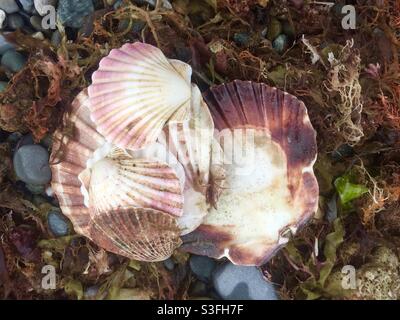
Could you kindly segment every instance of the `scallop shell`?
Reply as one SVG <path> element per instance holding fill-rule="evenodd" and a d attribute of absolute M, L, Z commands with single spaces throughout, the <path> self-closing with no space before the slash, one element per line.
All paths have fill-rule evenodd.
<path fill-rule="evenodd" d="M 294 96 L 263 84 L 240 81 L 234 82 L 212 88 L 205 95 L 205 99 L 210 109 L 217 129 L 220 143 L 224 152 L 223 159 L 226 172 L 226 184 L 216 205 L 206 217 L 204 223 L 196 230 L 183 238 L 185 249 L 193 253 L 206 255 L 216 258 L 228 257 L 235 265 L 262 265 L 287 242 L 289 233 L 293 233 L 314 215 L 317 208 L 319 191 L 313 168 L 317 155 L 316 134 L 310 122 L 305 105 Z"/>
<path fill-rule="evenodd" d="M 59 201 L 62 212 L 70 219 L 74 226 L 76 232 L 88 236 L 90 235 L 89 229 L 89 223 L 90 217 L 89 210 L 84 203 L 84 198 L 80 190 L 81 186 L 81 182 L 78 177 L 81 172 L 86 168 L 87 159 L 91 157 L 95 150 L 101 146 L 107 141 L 96 131 L 94 123 L 90 120 L 89 99 L 87 94 L 87 90 L 83 90 L 75 99 L 72 103 L 70 112 L 64 118 L 64 122 L 65 126 L 64 130 L 58 130 L 54 135 L 53 151 L 50 160 L 52 175 L 52 187 Z M 63 131 L 71 133 L 68 135 L 63 133 Z"/>
<path fill-rule="evenodd" d="M 120 147 L 133 150 L 142 148 L 156 141 L 166 123 L 170 121 L 184 121 L 188 116 L 191 97 L 191 66 L 176 60 L 168 60 L 159 49 L 147 44 L 137 42 L 133 44 L 126 44 L 119 49 L 113 49 L 108 56 L 101 60 L 99 68 L 92 76 L 93 83 L 89 88 L 89 94 L 91 102 L 92 119 L 96 123 L 97 129 L 110 142 Z"/>
<path fill-rule="evenodd" d="M 189 120 L 180 123 L 174 122 L 170 122 L 166 128 L 166 142 L 169 149 L 174 154 L 185 170 L 186 180 L 195 190 L 204 191 L 208 186 L 210 175 L 211 152 L 214 130 L 214 125 L 212 117 L 209 110 L 202 97 L 200 91 L 197 86 L 192 85 L 192 95 L 190 112 L 190 116 Z"/>
<path fill-rule="evenodd" d="M 213 154 L 213 149 L 219 146 L 214 137 L 214 123 L 209 110 L 202 97 L 200 90 L 196 85 L 192 85 L 192 94 L 190 114 L 189 120 L 179 123 L 169 123 L 165 130 L 166 135 L 164 143 L 170 152 L 174 154 L 185 171 L 184 207 L 183 216 L 179 218 L 178 225 L 180 226 L 182 235 L 189 233 L 196 229 L 202 222 L 210 209 L 210 205 L 215 199 L 209 195 L 218 195 L 217 189 L 222 183 L 223 177 L 221 170 L 215 170 L 217 161 L 214 161 L 214 166 L 211 166 L 211 161 Z"/>
<path fill-rule="evenodd" d="M 65 125 L 63 129 L 56 132 L 54 136 L 54 143 L 51 158 L 51 167 L 53 175 L 52 187 L 59 201 L 62 212 L 69 217 L 73 224 L 76 232 L 87 237 L 107 250 L 129 257 L 142 258 L 151 261 L 168 257 L 173 250 L 179 245 L 180 241 L 175 234 L 179 234 L 176 218 L 172 214 L 181 215 L 183 204 L 183 192 L 184 176 L 182 168 L 183 181 L 181 182 L 173 170 L 165 164 L 149 159 L 134 159 L 126 152 L 108 143 L 103 136 L 96 131 L 94 123 L 90 119 L 89 100 L 86 89 L 78 95 L 71 105 L 71 111 L 65 115 Z M 103 159 L 114 161 L 113 168 L 127 176 L 122 185 L 116 185 L 113 180 L 101 181 L 104 176 L 116 171 L 102 171 Z M 141 196 L 137 190 L 153 195 L 153 200 L 149 200 L 150 196 L 140 198 L 126 199 L 130 196 Z M 140 208 L 120 209 L 125 204 L 130 205 L 149 205 L 149 209 Z M 130 235 L 126 230 L 135 231 L 134 235 Z M 164 212 L 151 208 L 161 208 Z M 104 181 L 109 186 L 104 188 Z M 165 199 L 170 199 L 171 206 Z"/>
<path fill-rule="evenodd" d="M 148 208 L 161 211 L 178 217 L 183 215 L 183 195 L 180 181 L 174 170 L 167 164 L 156 160 L 141 158 L 135 158 L 120 148 L 113 148 L 106 151 L 106 156 L 98 159 L 94 159 L 87 169 L 81 173 L 80 178 L 84 185 L 83 193 L 87 196 L 86 203 L 94 212 L 107 212 L 122 207 Z"/>
<path fill-rule="evenodd" d="M 181 241 L 179 237 L 179 230 L 176 224 L 176 219 L 168 214 L 153 209 L 133 208 L 122 208 L 100 213 L 99 213 L 92 218 L 90 227 L 91 233 L 91 237 L 102 247 L 109 251 L 135 260 L 153 262 L 166 260 L 171 256 L 175 249 L 181 245 Z"/>

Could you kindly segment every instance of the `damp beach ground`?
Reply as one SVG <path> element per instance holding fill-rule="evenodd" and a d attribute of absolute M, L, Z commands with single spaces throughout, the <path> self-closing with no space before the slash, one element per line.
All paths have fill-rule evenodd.
<path fill-rule="evenodd" d="M 0 3 L 0 298 L 7 299 L 265 299 L 400 299 L 400 71 L 399 66 L 400 32 L 400 3 L 395 0 L 339 1 L 334 5 L 304 0 L 201 0 L 197 1 L 103 0 L 68 1 L 8 0 Z M 61 118 L 76 95 L 89 84 L 101 58 L 126 42 L 142 41 L 158 47 L 170 58 L 182 60 L 193 66 L 193 80 L 203 91 L 212 86 L 238 79 L 262 82 L 293 94 L 306 104 L 318 141 L 318 158 L 315 169 L 320 189 L 319 209 L 312 221 L 291 239 L 288 245 L 260 269 L 236 267 L 226 262 L 191 255 L 178 250 L 169 260 L 159 263 L 143 263 L 126 259 L 106 252 L 85 238 L 76 234 L 67 218 L 63 216 L 49 187 L 48 157 L 52 147 L 52 133 L 61 126 Z M 54 28 L 44 28 L 41 22 L 48 12 L 41 12 L 45 5 L 54 7 L 57 19 Z M 355 29 L 351 25 L 345 5 L 354 7 Z M 43 279 L 54 269 L 54 278 Z M 67 136 L 70 128 L 64 127 Z"/>

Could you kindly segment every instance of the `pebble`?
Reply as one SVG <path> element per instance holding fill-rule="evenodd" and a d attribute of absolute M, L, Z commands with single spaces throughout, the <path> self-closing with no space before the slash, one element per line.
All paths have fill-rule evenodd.
<path fill-rule="evenodd" d="M 272 45 L 275 50 L 279 53 L 283 53 L 288 47 L 288 40 L 289 42 L 287 35 L 283 34 L 281 34 L 273 41 Z"/>
<path fill-rule="evenodd" d="M 45 40 L 45 37 L 43 33 L 39 31 L 37 32 L 36 32 L 31 35 L 32 37 L 33 38 L 39 40 Z"/>
<path fill-rule="evenodd" d="M 0 29 L 2 29 L 4 27 L 6 19 L 6 13 L 4 12 L 5 11 L 0 9 Z"/>
<path fill-rule="evenodd" d="M 26 188 L 34 195 L 39 195 L 44 193 L 46 189 L 44 185 L 26 184 Z"/>
<path fill-rule="evenodd" d="M 189 261 L 189 264 L 192 271 L 200 281 L 208 282 L 211 278 L 212 274 L 216 266 L 216 262 L 215 260 L 205 256 L 200 256 L 192 255 Z"/>
<path fill-rule="evenodd" d="M 0 81 L 0 93 L 4 92 L 6 89 L 8 85 L 8 82 L 2 81 Z"/>
<path fill-rule="evenodd" d="M 28 13 L 32 13 L 34 8 L 34 1 L 32 0 L 18 0 L 21 5 L 22 6 L 24 11 Z"/>
<path fill-rule="evenodd" d="M 247 46 L 249 44 L 250 40 L 250 35 L 247 33 L 235 33 L 233 37 L 234 42 L 240 46 Z"/>
<path fill-rule="evenodd" d="M 1 59 L 1 65 L 6 68 L 15 73 L 20 71 L 24 66 L 26 62 L 26 58 L 21 54 L 13 49 L 10 49 L 4 53 Z"/>
<path fill-rule="evenodd" d="M 47 6 L 52 6 L 55 8 L 57 4 L 57 0 L 34 0 L 34 6 L 39 15 L 44 16 L 48 14 Z"/>
<path fill-rule="evenodd" d="M 60 237 L 67 236 L 69 233 L 69 224 L 67 218 L 64 216 L 59 212 L 55 210 L 54 211 L 50 211 L 47 218 L 48 224 L 48 226 L 50 230 L 55 236 Z"/>
<path fill-rule="evenodd" d="M 6 39 L 1 33 L 0 36 L 0 55 L 1 55 L 8 50 L 9 50 L 15 47 L 14 46 L 6 40 Z"/>
<path fill-rule="evenodd" d="M 59 3 L 57 13 L 58 11 L 58 16 L 61 22 L 66 26 L 77 29 L 82 27 L 84 23 L 84 19 L 89 15 L 94 12 L 94 6 L 92 0 L 60 0 Z"/>
<path fill-rule="evenodd" d="M 39 145 L 26 145 L 21 147 L 15 152 L 13 160 L 14 168 L 16 174 L 19 179 L 28 184 L 43 185 L 49 183 L 51 179 L 51 171 L 49 165 L 49 155 L 46 149 Z"/>
<path fill-rule="evenodd" d="M 1 0 L 0 3 L 0 9 L 4 10 L 7 14 L 9 14 L 14 13 L 19 11 L 19 8 L 15 0 Z"/>
<path fill-rule="evenodd" d="M 24 21 L 21 15 L 20 15 L 16 13 L 8 15 L 8 19 L 7 24 L 9 28 L 13 30 L 20 29 L 24 26 Z"/>
<path fill-rule="evenodd" d="M 168 259 L 163 262 L 166 269 L 170 271 L 173 271 L 175 267 L 175 262 L 170 258 Z"/>
<path fill-rule="evenodd" d="M 42 22 L 42 17 L 35 15 L 31 17 L 30 18 L 30 23 L 32 26 L 32 27 L 38 31 L 43 31 Z"/>
<path fill-rule="evenodd" d="M 53 33 L 51 37 L 51 42 L 53 46 L 57 47 L 61 44 L 62 38 L 61 33 L 57 30 L 54 32 Z"/>
<path fill-rule="evenodd" d="M 221 298 L 225 300 L 279 300 L 277 294 L 273 285 L 264 279 L 259 269 L 255 267 L 237 266 L 227 262 L 226 264 L 219 266 L 213 274 L 213 281 L 214 287 Z"/>

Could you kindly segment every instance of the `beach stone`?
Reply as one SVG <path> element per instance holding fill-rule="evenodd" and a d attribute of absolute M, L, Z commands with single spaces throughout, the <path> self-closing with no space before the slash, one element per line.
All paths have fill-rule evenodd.
<path fill-rule="evenodd" d="M 213 283 L 217 293 L 223 300 L 278 300 L 277 294 L 273 285 L 264 279 L 260 270 L 256 267 L 238 266 L 234 265 L 231 263 L 226 263 L 226 264 L 219 266 L 213 274 Z"/>
<path fill-rule="evenodd" d="M 273 41 L 272 45 L 275 50 L 279 53 L 283 53 L 288 47 L 288 42 L 289 40 L 286 34 L 281 34 Z"/>
<path fill-rule="evenodd" d="M 14 169 L 16 174 L 19 179 L 28 184 L 43 185 L 49 183 L 51 179 L 51 171 L 49 165 L 49 155 L 46 149 L 39 145 L 24 145 L 17 150 L 14 155 L 13 159 Z"/>
<path fill-rule="evenodd" d="M 1 59 L 1 65 L 11 71 L 15 73 L 20 71 L 24 66 L 26 62 L 26 58 L 21 54 L 13 49 L 10 49 L 4 53 Z"/>
<path fill-rule="evenodd" d="M 67 218 L 64 216 L 59 212 L 54 210 L 55 211 L 50 211 L 47 218 L 48 226 L 50 230 L 55 236 L 60 237 L 67 236 L 69 233 L 69 224 Z"/>
<path fill-rule="evenodd" d="M 35 30 L 39 31 L 43 31 L 42 22 L 42 17 L 35 15 L 34 15 L 30 17 L 30 23 Z"/>
<path fill-rule="evenodd" d="M 66 26 L 73 28 L 80 28 L 83 26 L 85 17 L 89 15 L 94 12 L 94 6 L 92 0 L 60 0 L 58 7 L 58 16 L 61 22 Z"/>
<path fill-rule="evenodd" d="M 61 33 L 57 30 L 53 32 L 51 38 L 51 42 L 53 46 L 57 47 L 61 44 L 62 38 L 62 37 Z"/>
<path fill-rule="evenodd" d="M 21 5 L 22 6 L 24 11 L 28 13 L 32 13 L 34 8 L 34 1 L 32 0 L 18 0 L 18 1 Z"/>
<path fill-rule="evenodd" d="M 51 6 L 55 8 L 56 8 L 57 4 L 57 0 L 34 0 L 34 6 L 39 15 L 44 16 L 48 14 L 47 6 Z"/>
<path fill-rule="evenodd" d="M 4 10 L 7 14 L 9 14 L 14 13 L 19 11 L 19 8 L 15 0 L 1 0 L 0 3 L 0 9 Z"/>
<path fill-rule="evenodd" d="M 5 11 L 0 9 L 0 31 L 5 25 L 6 19 L 6 15 Z"/>
<path fill-rule="evenodd" d="M 8 42 L 5 37 L 1 34 L 0 35 L 0 55 L 4 54 L 6 51 L 14 48 L 14 45 Z"/>
<path fill-rule="evenodd" d="M 26 184 L 26 188 L 34 195 L 39 195 L 44 193 L 46 189 L 44 185 Z"/>
<path fill-rule="evenodd" d="M 9 28 L 13 30 L 20 29 L 24 26 L 24 21 L 21 15 L 15 13 L 8 15 L 8 17 L 7 24 Z"/>
<path fill-rule="evenodd" d="M 211 278 L 212 273 L 214 270 L 216 266 L 216 262 L 215 260 L 205 256 L 200 256 L 192 255 L 189 261 L 189 264 L 192 271 L 200 281 L 208 282 Z"/>
<path fill-rule="evenodd" d="M 0 93 L 4 92 L 6 89 L 8 85 L 8 82 L 2 81 L 0 81 Z"/>
<path fill-rule="evenodd" d="M 173 271 L 175 267 L 175 262 L 170 258 L 166 260 L 163 263 L 166 269 L 170 271 Z"/>

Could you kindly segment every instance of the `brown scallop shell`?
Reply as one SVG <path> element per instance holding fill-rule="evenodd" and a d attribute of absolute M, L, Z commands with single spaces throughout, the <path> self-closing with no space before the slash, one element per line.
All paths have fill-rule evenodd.
<path fill-rule="evenodd" d="M 76 232 L 89 237 L 89 223 L 90 217 L 89 210 L 84 203 L 84 198 L 80 190 L 81 186 L 81 182 L 78 177 L 81 172 L 86 168 L 86 162 L 92 155 L 96 149 L 105 143 L 105 139 L 96 131 L 94 123 L 90 120 L 89 100 L 87 90 L 83 90 L 75 99 L 71 104 L 71 108 L 64 118 L 65 132 L 70 131 L 68 135 L 59 130 L 54 135 L 53 151 L 51 155 L 50 161 L 52 173 L 52 187 L 60 203 L 60 207 L 63 213 L 70 219 L 74 226 Z M 73 130 L 67 130 L 72 126 Z"/>
<path fill-rule="evenodd" d="M 287 242 L 288 231 L 293 233 L 311 218 L 317 209 L 319 190 L 313 169 L 317 154 L 316 133 L 311 124 L 304 103 L 293 96 L 278 89 L 270 87 L 264 84 L 245 81 L 234 81 L 234 82 L 211 88 L 204 96 L 213 117 L 216 129 L 220 132 L 233 132 L 237 129 L 242 129 L 243 135 L 251 129 L 254 135 L 255 172 L 239 177 L 235 165 L 224 165 L 227 169 L 227 178 L 226 185 L 214 209 L 209 213 L 204 222 L 198 229 L 183 238 L 183 246 L 187 251 L 216 258 L 228 257 L 233 263 L 240 265 L 261 265 L 267 261 Z M 221 144 L 224 149 L 230 147 L 229 143 Z M 232 147 L 237 142 L 233 138 Z"/>
<path fill-rule="evenodd" d="M 93 216 L 90 226 L 91 233 L 91 237 L 96 240 L 97 244 L 109 251 L 135 260 L 151 262 L 161 261 L 165 260 L 171 256 L 176 248 L 181 245 L 181 241 L 179 237 L 179 230 L 175 218 L 163 212 L 151 209 L 137 208 L 122 208 L 97 214 Z"/>

